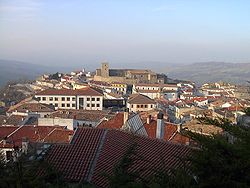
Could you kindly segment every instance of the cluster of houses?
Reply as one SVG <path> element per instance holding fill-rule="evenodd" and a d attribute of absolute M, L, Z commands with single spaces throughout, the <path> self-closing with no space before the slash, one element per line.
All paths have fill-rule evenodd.
<path fill-rule="evenodd" d="M 133 134 L 137 141 L 148 143 L 148 148 L 154 147 L 169 149 L 169 144 L 186 153 L 187 147 L 196 146 L 190 138 L 182 134 L 183 130 L 188 130 L 207 135 L 216 134 L 224 131 L 211 125 L 203 125 L 197 121 L 197 117 L 226 118 L 237 124 L 237 119 L 244 114 L 244 109 L 250 106 L 250 101 L 236 96 L 237 90 L 236 86 L 224 83 L 203 84 L 199 89 L 191 82 L 168 83 L 166 78 L 159 77 L 151 71 L 116 70 L 116 77 L 123 78 L 119 82 L 109 78 L 114 72 L 108 72 L 108 64 L 102 64 L 103 70 L 97 70 L 97 80 L 88 73 L 81 71 L 68 74 L 43 75 L 37 82 L 34 95 L 10 107 L 5 115 L 0 115 L 0 150 L 5 155 L 5 161 L 16 160 L 18 155 L 30 153 L 45 157 L 52 162 L 57 161 L 59 166 L 66 166 L 73 169 L 76 162 L 68 164 L 72 159 L 62 156 L 67 155 L 67 151 L 60 146 L 55 146 L 47 155 L 47 151 L 52 145 L 67 144 L 73 148 L 77 147 L 86 148 L 93 147 L 93 158 L 86 158 L 86 163 L 95 161 L 97 165 L 87 169 L 88 173 L 73 178 L 72 181 L 93 181 L 102 188 L 107 185 L 94 174 L 98 172 L 98 165 L 102 168 L 102 157 L 106 152 L 115 153 L 114 147 L 109 147 L 110 143 L 118 146 L 121 138 L 126 144 Z M 144 156 L 151 152 L 144 148 Z M 70 176 L 67 172 L 63 172 L 64 177 Z M 126 152 L 118 147 L 120 154 Z M 156 158 L 157 152 L 151 155 Z M 109 164 L 114 166 L 114 160 Z M 129 75 L 129 82 L 125 81 Z M 99 80 L 102 76 L 106 80 Z M 107 149 L 99 151 L 102 147 Z M 87 142 L 80 141 L 86 139 Z M 114 140 L 109 142 L 108 139 Z M 84 156 L 80 157 L 85 160 Z M 72 171 L 73 174 L 78 172 Z"/>

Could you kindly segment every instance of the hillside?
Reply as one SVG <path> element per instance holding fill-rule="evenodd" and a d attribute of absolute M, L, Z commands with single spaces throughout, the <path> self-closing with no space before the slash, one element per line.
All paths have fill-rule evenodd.
<path fill-rule="evenodd" d="M 213 62 L 204 62 L 202 63 L 196 63 L 185 65 L 169 65 L 167 68 L 167 75 L 172 78 L 176 78 L 181 79 L 190 80 L 200 84 L 207 82 L 211 82 L 222 81 L 234 83 L 239 84 L 246 84 L 250 79 L 250 63 L 235 63 Z"/>
<path fill-rule="evenodd" d="M 2 86 L 8 82 L 8 81 L 12 81 L 21 79 L 25 79 L 30 80 L 34 79 L 40 75 L 46 73 L 51 73 L 64 70 L 60 67 L 61 68 L 54 67 L 50 67 L 38 65 L 33 64 L 25 62 L 8 60 L 4 60 L 0 59 L 0 86 Z"/>

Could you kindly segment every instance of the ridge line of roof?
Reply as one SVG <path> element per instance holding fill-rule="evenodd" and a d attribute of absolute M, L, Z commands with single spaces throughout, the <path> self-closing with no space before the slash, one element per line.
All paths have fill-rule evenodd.
<path fill-rule="evenodd" d="M 97 163 L 98 160 L 102 149 L 105 142 L 106 136 L 108 132 L 108 130 L 106 129 L 104 129 L 104 132 L 100 141 L 98 145 L 98 147 L 96 151 L 96 153 L 93 160 L 92 161 L 90 165 L 90 169 L 88 175 L 87 173 L 86 181 L 89 182 L 90 182 L 93 176 Z"/>

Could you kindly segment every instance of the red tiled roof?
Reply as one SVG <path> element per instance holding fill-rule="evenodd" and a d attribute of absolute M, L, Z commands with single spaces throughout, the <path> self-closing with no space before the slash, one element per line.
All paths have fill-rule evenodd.
<path fill-rule="evenodd" d="M 174 135 L 175 132 L 176 134 L 177 129 L 177 125 L 171 124 L 173 123 L 165 123 L 164 134 L 164 140 L 167 141 Z M 144 126 L 147 132 L 149 138 L 156 138 L 157 121 L 155 120 L 151 120 L 150 124 L 144 124 Z"/>
<path fill-rule="evenodd" d="M 19 127 L 15 126 L 0 126 L 0 140 L 1 140 L 6 137 L 11 133 L 17 129 Z"/>
<path fill-rule="evenodd" d="M 101 175 L 104 172 L 111 175 L 113 167 L 118 163 L 131 145 L 131 144 L 136 143 L 136 152 L 142 159 L 137 161 L 131 166 L 131 171 L 136 171 L 139 169 L 144 169 L 141 175 L 143 178 L 147 178 L 154 174 L 157 169 L 161 168 L 167 171 L 173 168 L 183 167 L 184 163 L 180 160 L 180 156 L 186 156 L 190 154 L 191 150 L 189 147 L 182 146 L 150 139 L 145 137 L 135 136 L 129 133 L 116 130 L 95 129 L 85 128 L 79 128 L 77 131 L 73 140 L 70 145 L 54 145 L 48 153 L 46 160 L 60 172 L 66 180 L 79 182 L 80 181 L 88 181 L 99 187 L 107 187 L 108 185 L 107 179 Z"/>
<path fill-rule="evenodd" d="M 89 87 L 85 87 L 87 88 L 77 89 L 79 90 L 62 89 L 48 89 L 40 92 L 35 95 L 57 95 L 74 96 L 78 95 L 93 96 L 103 96 L 103 94 L 93 88 Z"/>
<path fill-rule="evenodd" d="M 27 112 L 25 111 L 34 112 L 50 112 L 54 111 L 54 108 L 52 106 L 44 104 L 38 103 L 22 103 L 21 105 L 17 106 L 14 108 L 9 109 L 8 112 L 14 112 L 12 111 L 23 112 Z"/>
<path fill-rule="evenodd" d="M 73 130 L 67 130 L 59 128 L 59 129 L 57 128 L 53 130 L 52 129 L 51 133 L 47 134 L 49 135 L 45 137 L 43 141 L 49 143 L 69 143 L 70 141 L 70 139 L 74 132 Z"/>
<path fill-rule="evenodd" d="M 138 93 L 159 93 L 161 91 L 159 90 L 138 90 Z"/>
<path fill-rule="evenodd" d="M 63 176 L 66 180 L 73 181 L 78 181 L 82 180 L 86 177 L 90 170 L 92 161 L 94 160 L 99 145 L 102 137 L 105 131 L 104 129 L 79 128 L 76 133 L 74 137 L 71 145 L 54 145 L 51 149 L 46 158 L 47 161 L 52 165 L 60 172 L 61 172 Z"/>
<path fill-rule="evenodd" d="M 110 119 L 111 120 L 101 122 L 98 126 L 98 128 L 116 129 L 121 129 L 123 125 L 124 121 L 123 122 L 124 118 L 124 114 L 122 113 L 117 113 L 115 116 Z"/>
<path fill-rule="evenodd" d="M 109 112 L 107 111 L 88 110 L 83 110 L 65 109 L 61 109 L 59 110 L 54 112 L 47 117 L 54 118 L 59 118 L 72 119 L 88 121 L 101 121 L 99 120 L 106 116 L 107 116 Z"/>
<path fill-rule="evenodd" d="M 8 134 L 7 143 L 12 144 L 16 146 L 21 146 L 23 137 L 24 138 L 27 138 L 29 142 L 33 143 L 38 142 L 43 142 L 44 139 L 55 129 L 63 129 L 63 127 L 47 126 L 34 126 L 24 125 L 26 126 L 22 126 L 15 128 L 17 129 L 12 128 L 11 131 L 12 129 L 11 133 L 9 130 Z M 4 131 L 7 132 L 6 129 L 7 131 L 6 127 L 2 126 L 0 128 L 0 132 Z"/>
<path fill-rule="evenodd" d="M 138 86 L 153 87 L 177 87 L 177 85 L 175 84 L 151 84 L 139 83 L 135 85 L 137 87 Z"/>
<path fill-rule="evenodd" d="M 140 94 L 132 94 L 129 98 L 128 103 L 133 104 L 155 104 L 156 102 L 148 97 L 144 95 Z"/>
<path fill-rule="evenodd" d="M 26 117 L 27 116 L 15 115 L 11 115 L 9 116 L 1 116 L 0 121 L 0 125 L 19 125 L 23 122 Z"/>

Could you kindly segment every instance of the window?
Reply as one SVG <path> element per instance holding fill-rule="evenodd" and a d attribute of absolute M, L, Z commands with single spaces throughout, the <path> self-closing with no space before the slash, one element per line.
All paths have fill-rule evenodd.
<path fill-rule="evenodd" d="M 76 107 L 76 105 L 74 104 L 72 104 L 72 107 Z"/>
<path fill-rule="evenodd" d="M 145 108 L 148 108 L 148 105 L 145 105 Z"/>
<path fill-rule="evenodd" d="M 58 104 L 56 102 L 55 107 L 58 107 Z"/>
<path fill-rule="evenodd" d="M 96 104 L 96 107 L 100 107 L 100 104 Z"/>
<path fill-rule="evenodd" d="M 91 107 L 95 107 L 95 104 L 92 104 Z"/>
<path fill-rule="evenodd" d="M 46 101 L 46 97 L 42 97 L 42 100 L 45 101 Z"/>
<path fill-rule="evenodd" d="M 41 98 L 42 97 L 37 97 L 37 101 L 38 99 L 40 102 Z"/>
<path fill-rule="evenodd" d="M 90 104 L 88 102 L 87 107 L 90 107 Z"/>
<path fill-rule="evenodd" d="M 6 151 L 6 159 L 9 160 L 7 161 L 12 160 L 13 156 L 12 155 L 12 151 Z"/>
<path fill-rule="evenodd" d="M 145 107 L 143 106 L 145 105 L 141 105 L 141 108 Z"/>
<path fill-rule="evenodd" d="M 58 97 L 53 98 L 56 100 L 54 101 L 58 101 Z"/>
<path fill-rule="evenodd" d="M 100 101 L 100 98 L 97 98 L 97 101 Z"/>
<path fill-rule="evenodd" d="M 137 105 L 137 108 L 140 108 L 140 105 Z"/>
<path fill-rule="evenodd" d="M 90 98 L 88 96 L 87 101 L 90 101 Z"/>
<path fill-rule="evenodd" d="M 133 109 L 133 104 L 131 106 Z"/>
<path fill-rule="evenodd" d="M 49 97 L 49 100 L 52 101 L 53 101 L 53 97 Z"/>
<path fill-rule="evenodd" d="M 79 109 L 84 109 L 84 98 L 80 97 L 82 98 L 79 98 Z"/>
<path fill-rule="evenodd" d="M 153 105 L 151 105 L 151 108 L 153 108 Z"/>
<path fill-rule="evenodd" d="M 67 97 L 67 101 L 70 101 L 70 97 Z"/>
<path fill-rule="evenodd" d="M 65 106 L 64 102 L 63 104 L 61 104 L 62 107 L 66 107 Z"/>
<path fill-rule="evenodd" d="M 65 97 L 60 98 L 63 100 L 61 101 L 65 101 Z"/>
<path fill-rule="evenodd" d="M 92 101 L 95 101 L 95 98 L 92 98 Z"/>
<path fill-rule="evenodd" d="M 72 101 L 75 101 L 75 97 L 74 98 L 73 96 Z"/>
<path fill-rule="evenodd" d="M 70 104 L 67 104 L 67 107 L 70 107 Z"/>

